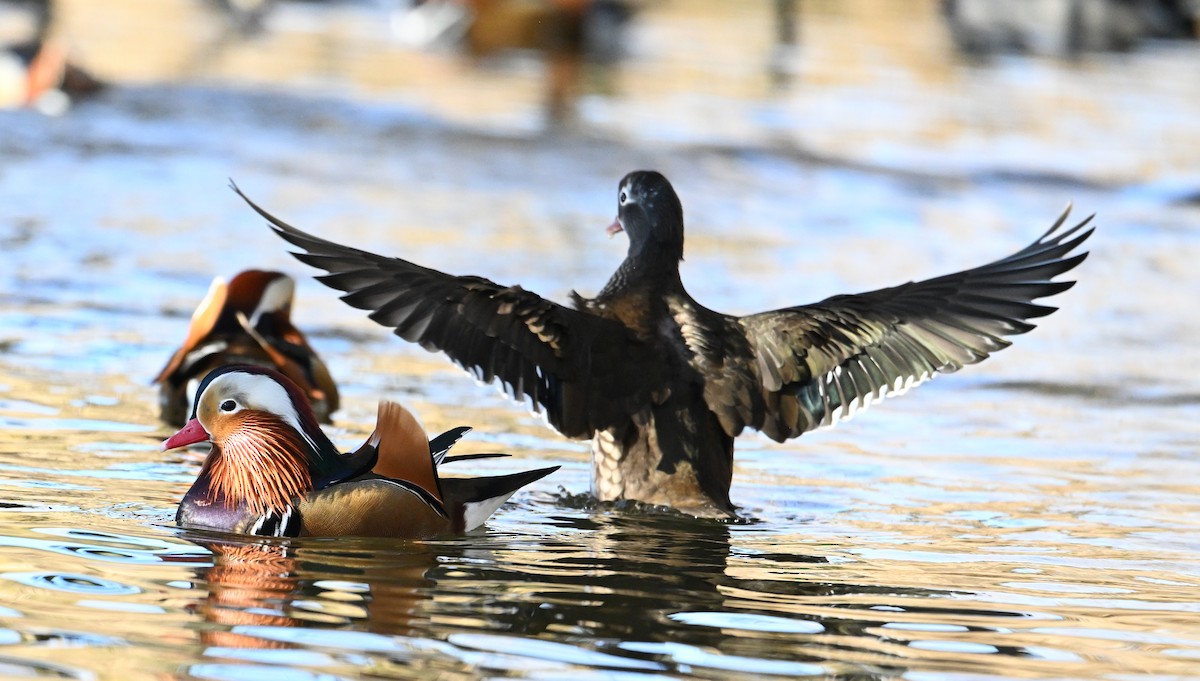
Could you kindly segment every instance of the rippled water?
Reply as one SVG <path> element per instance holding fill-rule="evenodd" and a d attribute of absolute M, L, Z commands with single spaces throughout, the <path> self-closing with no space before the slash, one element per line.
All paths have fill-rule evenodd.
<path fill-rule="evenodd" d="M 542 678 L 771 675 L 870 678 L 1200 678 L 1200 352 L 1195 263 L 1200 260 L 1200 84 L 1195 46 L 1164 46 L 1076 63 L 1018 59 L 963 65 L 946 52 L 931 14 L 846 13 L 817 4 L 792 91 L 769 94 L 759 67 L 767 46 L 717 40 L 767 18 L 765 5 L 743 16 L 723 15 L 720 3 L 646 10 L 633 37 L 639 58 L 621 75 L 619 97 L 585 96 L 578 129 L 541 134 L 535 66 L 476 72 L 445 57 L 415 56 L 375 45 L 397 63 L 387 87 L 365 77 L 372 14 L 359 8 L 284 7 L 273 33 L 187 72 L 178 60 L 103 49 L 113 30 L 89 35 L 88 3 L 66 3 L 81 46 L 102 70 L 128 79 L 107 97 L 56 120 L 19 112 L 0 115 L 0 677 L 269 679 L 519 676 Z M 684 280 L 699 300 L 739 314 L 971 267 L 1037 237 L 1067 201 L 1101 216 L 1076 288 L 1054 300 L 1062 309 L 997 357 L 874 408 L 851 423 L 779 446 L 751 434 L 740 439 L 733 497 L 746 519 L 730 525 L 587 501 L 587 453 L 445 361 L 404 344 L 336 300 L 225 187 L 228 178 L 281 217 L 317 233 L 455 272 L 480 274 L 564 300 L 570 287 L 594 294 L 623 254 L 624 241 L 604 239 L 620 176 L 645 165 L 663 169 L 682 195 L 690 229 Z M 259 543 L 174 529 L 173 508 L 199 468 L 199 453 L 163 452 L 151 378 L 177 342 L 210 277 L 250 267 L 283 268 L 299 277 L 297 316 L 344 389 L 332 436 L 349 449 L 368 434 L 379 397 L 406 401 L 432 430 L 473 424 L 463 451 L 509 450 L 514 459 L 463 464 L 463 470 L 506 471 L 557 462 L 563 469 L 519 494 L 476 535 L 431 543 L 354 540 Z M 176 18 L 145 11 L 165 54 L 183 50 Z M 314 29 L 313 16 L 335 22 L 337 39 Z M 462 107 L 478 85 L 489 106 Z"/>

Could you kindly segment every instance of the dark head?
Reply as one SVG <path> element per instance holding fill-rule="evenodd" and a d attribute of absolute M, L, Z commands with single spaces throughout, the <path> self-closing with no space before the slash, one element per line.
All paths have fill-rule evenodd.
<path fill-rule="evenodd" d="M 629 258 L 666 258 L 675 263 L 683 259 L 684 228 L 682 207 L 678 197 L 668 180 L 656 171 L 634 171 L 625 176 L 619 184 L 617 219 L 608 229 L 610 235 L 620 231 L 626 232 L 630 241 Z"/>

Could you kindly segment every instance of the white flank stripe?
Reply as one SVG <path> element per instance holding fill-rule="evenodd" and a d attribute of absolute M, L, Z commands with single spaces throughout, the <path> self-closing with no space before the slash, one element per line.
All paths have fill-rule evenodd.
<path fill-rule="evenodd" d="M 228 346 L 228 342 L 222 340 L 218 340 L 200 346 L 188 353 L 185 357 L 181 365 L 187 367 L 208 356 L 225 350 Z"/>
<path fill-rule="evenodd" d="M 464 504 L 464 531 L 470 531 L 480 526 L 504 503 L 514 494 L 516 490 L 512 492 L 478 502 L 471 502 Z"/>

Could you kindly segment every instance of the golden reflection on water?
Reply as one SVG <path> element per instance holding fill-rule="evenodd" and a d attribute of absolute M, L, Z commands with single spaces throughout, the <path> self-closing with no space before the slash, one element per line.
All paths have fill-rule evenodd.
<path fill-rule="evenodd" d="M 584 650 L 525 648 L 522 641 L 623 641 L 631 664 L 661 671 L 698 656 L 699 665 L 787 663 L 792 673 L 872 671 L 885 678 L 902 669 L 1025 676 L 1086 675 L 1089 662 L 1107 670 L 1187 675 L 1192 663 L 1164 652 L 1195 650 L 1193 594 L 1200 581 L 1137 539 L 1144 529 L 1087 522 L 1058 507 L 1051 488 L 1005 501 L 1017 492 L 1001 482 L 991 489 L 957 490 L 973 501 L 899 499 L 894 507 L 862 508 L 793 528 L 772 521 L 726 526 L 674 517 L 586 511 L 556 502 L 524 503 L 497 518 L 488 535 L 461 541 L 410 544 L 308 541 L 291 546 L 173 534 L 146 521 L 165 523 L 183 484 L 147 475 L 135 482 L 104 477 L 108 456 L 157 468 L 161 459 L 143 429 L 115 428 L 132 414 L 152 425 L 152 389 L 125 405 L 89 405 L 81 396 L 114 392 L 123 382 L 68 385 L 5 370 L 5 419 L 30 414 L 110 426 L 82 433 L 29 421 L 3 430 L 4 465 L 32 457 L 79 474 L 62 476 L 9 469 L 4 500 L 48 506 L 39 510 L 8 509 L 0 571 L 3 604 L 23 616 L 4 620 L 29 639 L 7 651 L 22 659 L 57 664 L 63 660 L 38 641 L 74 636 L 71 665 L 105 675 L 168 674 L 184 665 L 197 674 L 229 674 L 265 663 L 336 673 L 361 668 L 405 677 L 520 664 L 521 655 L 572 659 Z M 77 575 L 61 589 L 22 583 L 25 574 Z M 1102 495 L 1123 480 L 1097 481 L 1089 488 L 1066 488 L 1083 499 Z M 878 483 L 901 490 L 922 485 L 921 479 L 889 478 Z M 127 514 L 113 499 L 137 499 L 145 515 Z M 590 658 L 575 663 L 535 662 L 558 674 Z M 193 460 L 174 463 L 176 478 L 196 468 Z M 65 480 L 84 482 L 86 490 L 52 488 Z M 837 486 L 838 480 L 800 480 L 797 485 Z M 504 643 L 471 632 L 503 632 Z M 521 424 L 500 415 L 490 426 Z M 928 491 L 934 497 L 957 492 L 952 488 Z M 1030 460 L 989 461 L 998 467 Z M 31 482 L 51 486 L 29 494 Z M 77 506 L 56 508 L 64 497 Z"/>

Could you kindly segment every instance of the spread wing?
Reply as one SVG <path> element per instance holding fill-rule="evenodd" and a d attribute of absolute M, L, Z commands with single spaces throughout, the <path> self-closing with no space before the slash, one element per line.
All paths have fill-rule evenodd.
<path fill-rule="evenodd" d="M 1027 320 L 1051 314 L 1056 308 L 1031 302 L 1070 289 L 1074 281 L 1056 282 L 1051 279 L 1076 267 L 1088 253 L 1068 255 L 1089 237 L 1093 229 L 1083 230 L 1092 217 L 1062 231 L 1070 206 L 1049 231 L 1034 243 L 1012 255 L 983 266 L 953 274 L 856 295 L 836 296 L 815 304 L 761 313 L 737 319 L 748 342 L 749 353 L 742 357 L 741 374 L 756 378 L 752 393 L 735 396 L 706 393 L 706 399 L 726 423 L 749 425 L 780 441 L 848 417 L 880 398 L 900 393 L 938 373 L 953 372 L 1011 344 L 1005 337 L 1023 333 L 1035 328 Z"/>
<path fill-rule="evenodd" d="M 617 322 L 560 305 L 516 286 L 506 288 L 480 277 L 451 275 L 400 259 L 381 256 L 321 239 L 288 225 L 259 207 L 234 186 L 234 190 L 268 222 L 279 236 L 301 249 L 295 258 L 330 273 L 316 278 L 332 288 L 346 292 L 341 299 L 357 308 L 371 311 L 369 318 L 430 351 L 441 351 L 487 383 L 498 379 L 515 399 L 529 398 L 535 410 L 544 412 L 550 424 L 567 437 L 588 438 L 597 430 L 619 424 L 650 401 L 653 387 L 664 382 L 663 370 L 633 333 Z"/>

